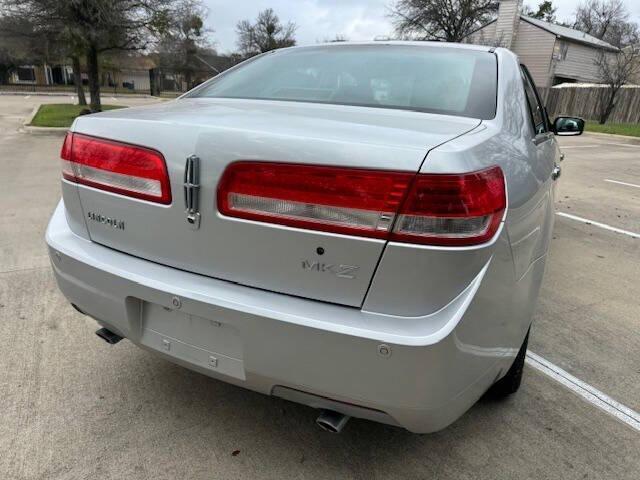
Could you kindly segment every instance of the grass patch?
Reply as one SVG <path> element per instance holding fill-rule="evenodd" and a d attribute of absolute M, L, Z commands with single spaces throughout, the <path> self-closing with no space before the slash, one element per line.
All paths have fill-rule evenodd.
<path fill-rule="evenodd" d="M 587 122 L 586 127 L 586 131 L 601 133 L 613 134 L 629 136 L 640 137 L 640 124 L 614 124 L 616 123 L 601 125 L 596 122 Z"/>
<path fill-rule="evenodd" d="M 30 125 L 40 127 L 70 127 L 74 120 L 80 113 L 84 109 L 89 107 L 84 106 L 69 104 L 42 104 Z M 109 110 L 127 107 L 112 105 L 103 105 L 102 110 Z"/>

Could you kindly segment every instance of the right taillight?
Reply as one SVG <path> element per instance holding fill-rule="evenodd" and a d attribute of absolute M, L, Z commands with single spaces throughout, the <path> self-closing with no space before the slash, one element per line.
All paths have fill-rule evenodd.
<path fill-rule="evenodd" d="M 498 230 L 506 209 L 506 195 L 503 172 L 498 166 L 480 171 L 462 174 L 416 174 L 401 172 L 267 162 L 240 161 L 228 166 L 218 185 L 217 198 L 219 212 L 225 216 L 292 227 L 410 243 L 451 246 L 467 246 L 488 242 Z"/>
<path fill-rule="evenodd" d="M 489 241 L 496 233 L 503 218 L 506 206 L 506 192 L 503 172 L 500 167 L 495 166 L 484 170 L 461 174 L 420 174 L 416 176 L 396 219 L 390 240 L 402 242 L 447 246 L 466 246 L 479 244 Z"/>

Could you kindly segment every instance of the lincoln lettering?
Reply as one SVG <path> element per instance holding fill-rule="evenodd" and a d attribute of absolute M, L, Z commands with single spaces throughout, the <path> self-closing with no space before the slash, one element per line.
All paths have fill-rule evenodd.
<path fill-rule="evenodd" d="M 118 230 L 125 230 L 125 222 L 122 220 L 120 220 L 92 212 L 88 212 L 87 215 L 88 219 L 92 221 L 106 225 Z"/>

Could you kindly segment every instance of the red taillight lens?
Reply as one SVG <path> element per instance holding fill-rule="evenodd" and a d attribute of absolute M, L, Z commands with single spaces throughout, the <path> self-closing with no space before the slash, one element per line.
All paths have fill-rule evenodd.
<path fill-rule="evenodd" d="M 390 239 L 396 241 L 437 245 L 460 246 L 480 244 L 491 239 L 498 229 L 503 218 L 506 207 L 506 195 L 504 178 L 501 168 L 496 166 L 482 171 L 462 174 L 430 174 L 418 175 L 413 183 L 399 214 Z"/>
<path fill-rule="evenodd" d="M 499 227 L 506 205 L 504 179 L 499 166 L 471 174 L 452 175 L 415 174 L 402 172 L 378 171 L 360 169 L 257 162 L 236 162 L 227 168 L 218 186 L 217 198 L 219 211 L 224 215 L 303 228 L 406 242 L 439 245 L 470 245 L 482 243 L 491 239 Z"/>
<path fill-rule="evenodd" d="M 295 227 L 379 238 L 387 237 L 398 209 L 413 175 L 408 173 L 375 171 L 361 169 L 254 162 L 237 162 L 227 168 L 218 186 L 218 207 L 221 213 L 228 216 L 281 224 Z"/>
<path fill-rule="evenodd" d="M 164 204 L 171 204 L 171 195 L 168 175 L 164 158 L 159 152 L 146 148 L 80 134 L 68 133 L 63 144 L 61 153 L 62 163 L 62 175 L 67 180 L 127 196 Z"/>

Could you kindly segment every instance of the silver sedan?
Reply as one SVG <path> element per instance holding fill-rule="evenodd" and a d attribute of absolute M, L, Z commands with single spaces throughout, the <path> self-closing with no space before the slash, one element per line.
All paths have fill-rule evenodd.
<path fill-rule="evenodd" d="M 100 337 L 112 344 L 124 338 L 186 367 L 224 381 L 321 409 L 318 423 L 329 431 L 340 431 L 351 416 L 405 427 L 414 432 L 434 432 L 452 423 L 486 393 L 505 397 L 520 386 L 529 330 L 552 236 L 555 180 L 560 176 L 560 154 L 553 134 L 580 135 L 582 120 L 561 118 L 551 124 L 527 70 L 508 49 L 405 41 L 289 48 L 253 57 L 172 102 L 79 117 L 68 133 L 61 151 L 63 197 L 49 224 L 46 238 L 59 287 L 76 309 L 96 319 Z"/>

